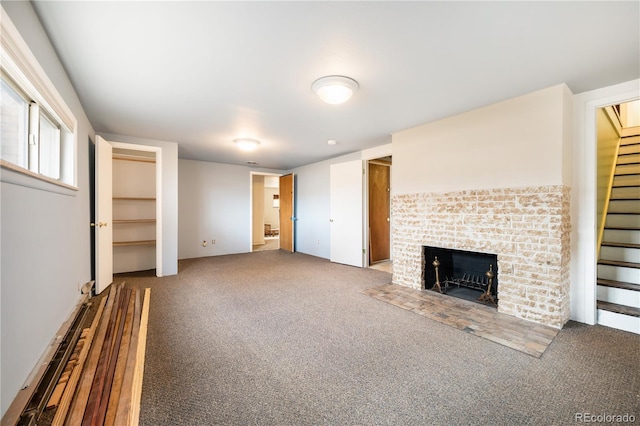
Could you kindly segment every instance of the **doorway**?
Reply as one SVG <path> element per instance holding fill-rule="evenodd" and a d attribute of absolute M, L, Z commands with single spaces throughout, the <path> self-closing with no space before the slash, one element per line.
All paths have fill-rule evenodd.
<path fill-rule="evenodd" d="M 575 130 L 572 159 L 573 169 L 571 196 L 571 210 L 572 222 L 571 241 L 580 240 L 580 244 L 572 244 L 572 275 L 570 292 L 571 296 L 571 319 L 592 325 L 597 322 L 596 292 L 597 248 L 597 202 L 596 198 L 597 146 L 596 118 L 598 109 L 609 106 L 627 102 L 637 99 L 640 80 L 634 80 L 628 82 L 574 95 L 574 116 Z"/>
<path fill-rule="evenodd" d="M 640 334 L 640 277 L 637 272 L 640 267 L 640 192 L 640 100 L 637 100 L 596 109 L 597 152 L 596 183 L 596 221 L 598 228 L 596 251 L 597 255 L 596 292 L 597 324 Z"/>
<path fill-rule="evenodd" d="M 390 198 L 392 157 L 388 156 L 379 159 L 369 160 L 368 165 L 368 224 L 369 246 L 369 265 L 375 265 L 381 263 L 389 263 L 391 258 L 390 251 L 391 232 L 390 229 L 390 210 L 391 202 Z"/>
<path fill-rule="evenodd" d="M 262 251 L 277 250 L 280 248 L 280 221 L 279 214 L 280 210 L 279 187 L 279 175 L 262 174 L 256 173 L 252 175 L 252 228 L 251 232 L 252 238 L 252 252 Z"/>
<path fill-rule="evenodd" d="M 113 280 L 113 273 L 154 268 L 156 277 L 162 275 L 162 148 L 107 141 L 96 135 L 95 158 L 95 221 L 91 224 L 94 230 L 96 253 L 96 293 L 102 292 Z M 145 185 L 141 188 L 142 180 L 138 174 L 125 173 L 121 168 L 114 168 L 114 161 L 123 161 L 127 163 L 143 163 L 150 168 L 150 179 L 145 178 Z M 146 264 L 130 263 L 140 258 L 137 248 L 152 248 L 145 256 Z M 121 249 L 135 248 L 135 253 L 120 253 Z M 116 209 L 116 214 L 114 218 L 114 203 L 123 204 Z M 117 259 L 124 259 L 124 264 Z M 114 265 L 114 254 L 117 260 Z"/>

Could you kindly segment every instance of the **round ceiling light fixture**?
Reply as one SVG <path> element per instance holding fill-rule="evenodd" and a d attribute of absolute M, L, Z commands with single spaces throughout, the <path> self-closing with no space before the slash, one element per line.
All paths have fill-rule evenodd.
<path fill-rule="evenodd" d="M 319 78 L 312 85 L 312 90 L 325 102 L 334 105 L 341 104 L 349 100 L 359 87 L 358 83 L 354 80 L 345 76 L 333 75 Z"/>
<path fill-rule="evenodd" d="M 253 151 L 257 148 L 260 143 L 259 141 L 255 139 L 245 138 L 240 138 L 238 139 L 234 139 L 233 141 L 238 147 L 244 151 Z"/>

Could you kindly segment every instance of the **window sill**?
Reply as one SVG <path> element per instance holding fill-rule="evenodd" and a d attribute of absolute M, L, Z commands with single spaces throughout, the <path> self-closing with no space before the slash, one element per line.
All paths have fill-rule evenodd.
<path fill-rule="evenodd" d="M 33 172 L 8 162 L 5 160 L 0 160 L 1 173 L 0 174 L 0 181 L 30 188 L 71 196 L 75 196 L 79 188 Z"/>

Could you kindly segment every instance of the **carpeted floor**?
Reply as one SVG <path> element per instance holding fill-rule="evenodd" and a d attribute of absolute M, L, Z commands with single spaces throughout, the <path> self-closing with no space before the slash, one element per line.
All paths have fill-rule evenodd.
<path fill-rule="evenodd" d="M 265 244 L 255 245 L 252 246 L 252 251 L 254 252 L 261 251 L 274 250 L 278 250 L 279 248 L 279 237 L 265 237 Z"/>
<path fill-rule="evenodd" d="M 365 289 L 390 282 L 391 275 L 381 271 L 348 267 L 310 256 L 276 251 L 261 252 L 180 261 L 178 276 L 155 278 L 146 273 L 118 275 L 115 280 L 152 289 L 140 425 L 463 425 L 510 424 L 551 425 L 574 424 L 577 413 L 634 415 L 640 423 L 640 336 L 598 326 L 590 326 L 569 322 L 539 359 L 379 301 L 360 293 Z"/>

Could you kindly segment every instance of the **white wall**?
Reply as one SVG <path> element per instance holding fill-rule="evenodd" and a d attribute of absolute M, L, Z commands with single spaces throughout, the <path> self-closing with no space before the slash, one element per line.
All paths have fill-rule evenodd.
<path fill-rule="evenodd" d="M 296 251 L 323 258 L 330 258 L 330 196 L 329 181 L 331 164 L 361 159 L 361 152 L 355 153 L 308 165 L 292 170 L 295 176 L 295 215 L 297 219 L 295 226 L 295 243 Z M 358 205 L 353 208 L 360 208 Z"/>
<path fill-rule="evenodd" d="M 162 193 L 161 198 L 162 210 L 162 276 L 174 275 L 178 273 L 178 160 L 178 145 L 174 142 L 163 141 L 133 137 L 113 134 L 101 133 L 100 135 L 108 141 L 150 146 L 162 148 L 161 158 L 162 170 Z"/>
<path fill-rule="evenodd" d="M 296 189 L 295 197 L 296 235 L 296 251 L 315 256 L 329 259 L 331 254 L 330 247 L 330 165 L 359 159 L 366 160 L 384 157 L 392 154 L 392 147 L 390 143 L 380 146 L 293 169 Z M 353 206 L 364 211 L 365 206 Z"/>
<path fill-rule="evenodd" d="M 571 180 L 571 94 L 566 85 L 562 84 L 441 120 L 393 134 L 393 194 L 454 191 L 470 189 L 508 188 L 568 184 Z"/>
<path fill-rule="evenodd" d="M 190 160 L 179 160 L 179 259 L 251 252 L 251 172 L 281 173 L 282 171 L 254 169 L 248 167 Z M 208 241 L 207 247 L 202 246 L 203 239 Z M 215 244 L 210 244 L 213 239 L 217 240 Z"/>
<path fill-rule="evenodd" d="M 296 225 L 295 245 L 296 251 L 324 258 L 330 258 L 329 193 L 329 170 L 331 164 L 360 159 L 369 159 L 390 155 L 391 144 L 300 167 L 289 171 L 254 169 L 246 167 L 190 160 L 179 160 L 179 255 L 180 259 L 247 252 L 251 250 L 251 192 L 250 185 L 250 172 L 276 174 L 295 173 L 295 205 Z M 202 240 L 208 241 L 207 247 L 202 247 Z M 210 244 L 213 239 L 217 240 L 215 245 Z"/>
<path fill-rule="evenodd" d="M 626 104 L 624 110 L 625 114 L 624 118 L 625 122 L 625 127 L 633 127 L 640 126 L 640 100 L 636 100 Z"/>
<path fill-rule="evenodd" d="M 266 186 L 267 182 L 265 178 L 264 197 L 263 201 L 264 203 L 264 224 L 270 224 L 272 229 L 279 229 L 279 208 L 273 206 L 274 198 L 273 200 L 274 195 L 279 195 L 279 188 L 268 187 Z"/>
<path fill-rule="evenodd" d="M 65 320 L 71 315 L 80 299 L 79 286 L 90 280 L 90 251 L 88 153 L 89 137 L 94 134 L 75 92 L 29 2 L 3 2 L 2 6 L 57 89 L 78 120 L 77 159 L 77 191 L 65 191 L 69 195 L 2 182 L 0 186 L 1 229 L 0 302 L 1 341 L 0 362 L 0 410 L 3 415 Z M 52 190 L 52 184 L 43 186 Z"/>

